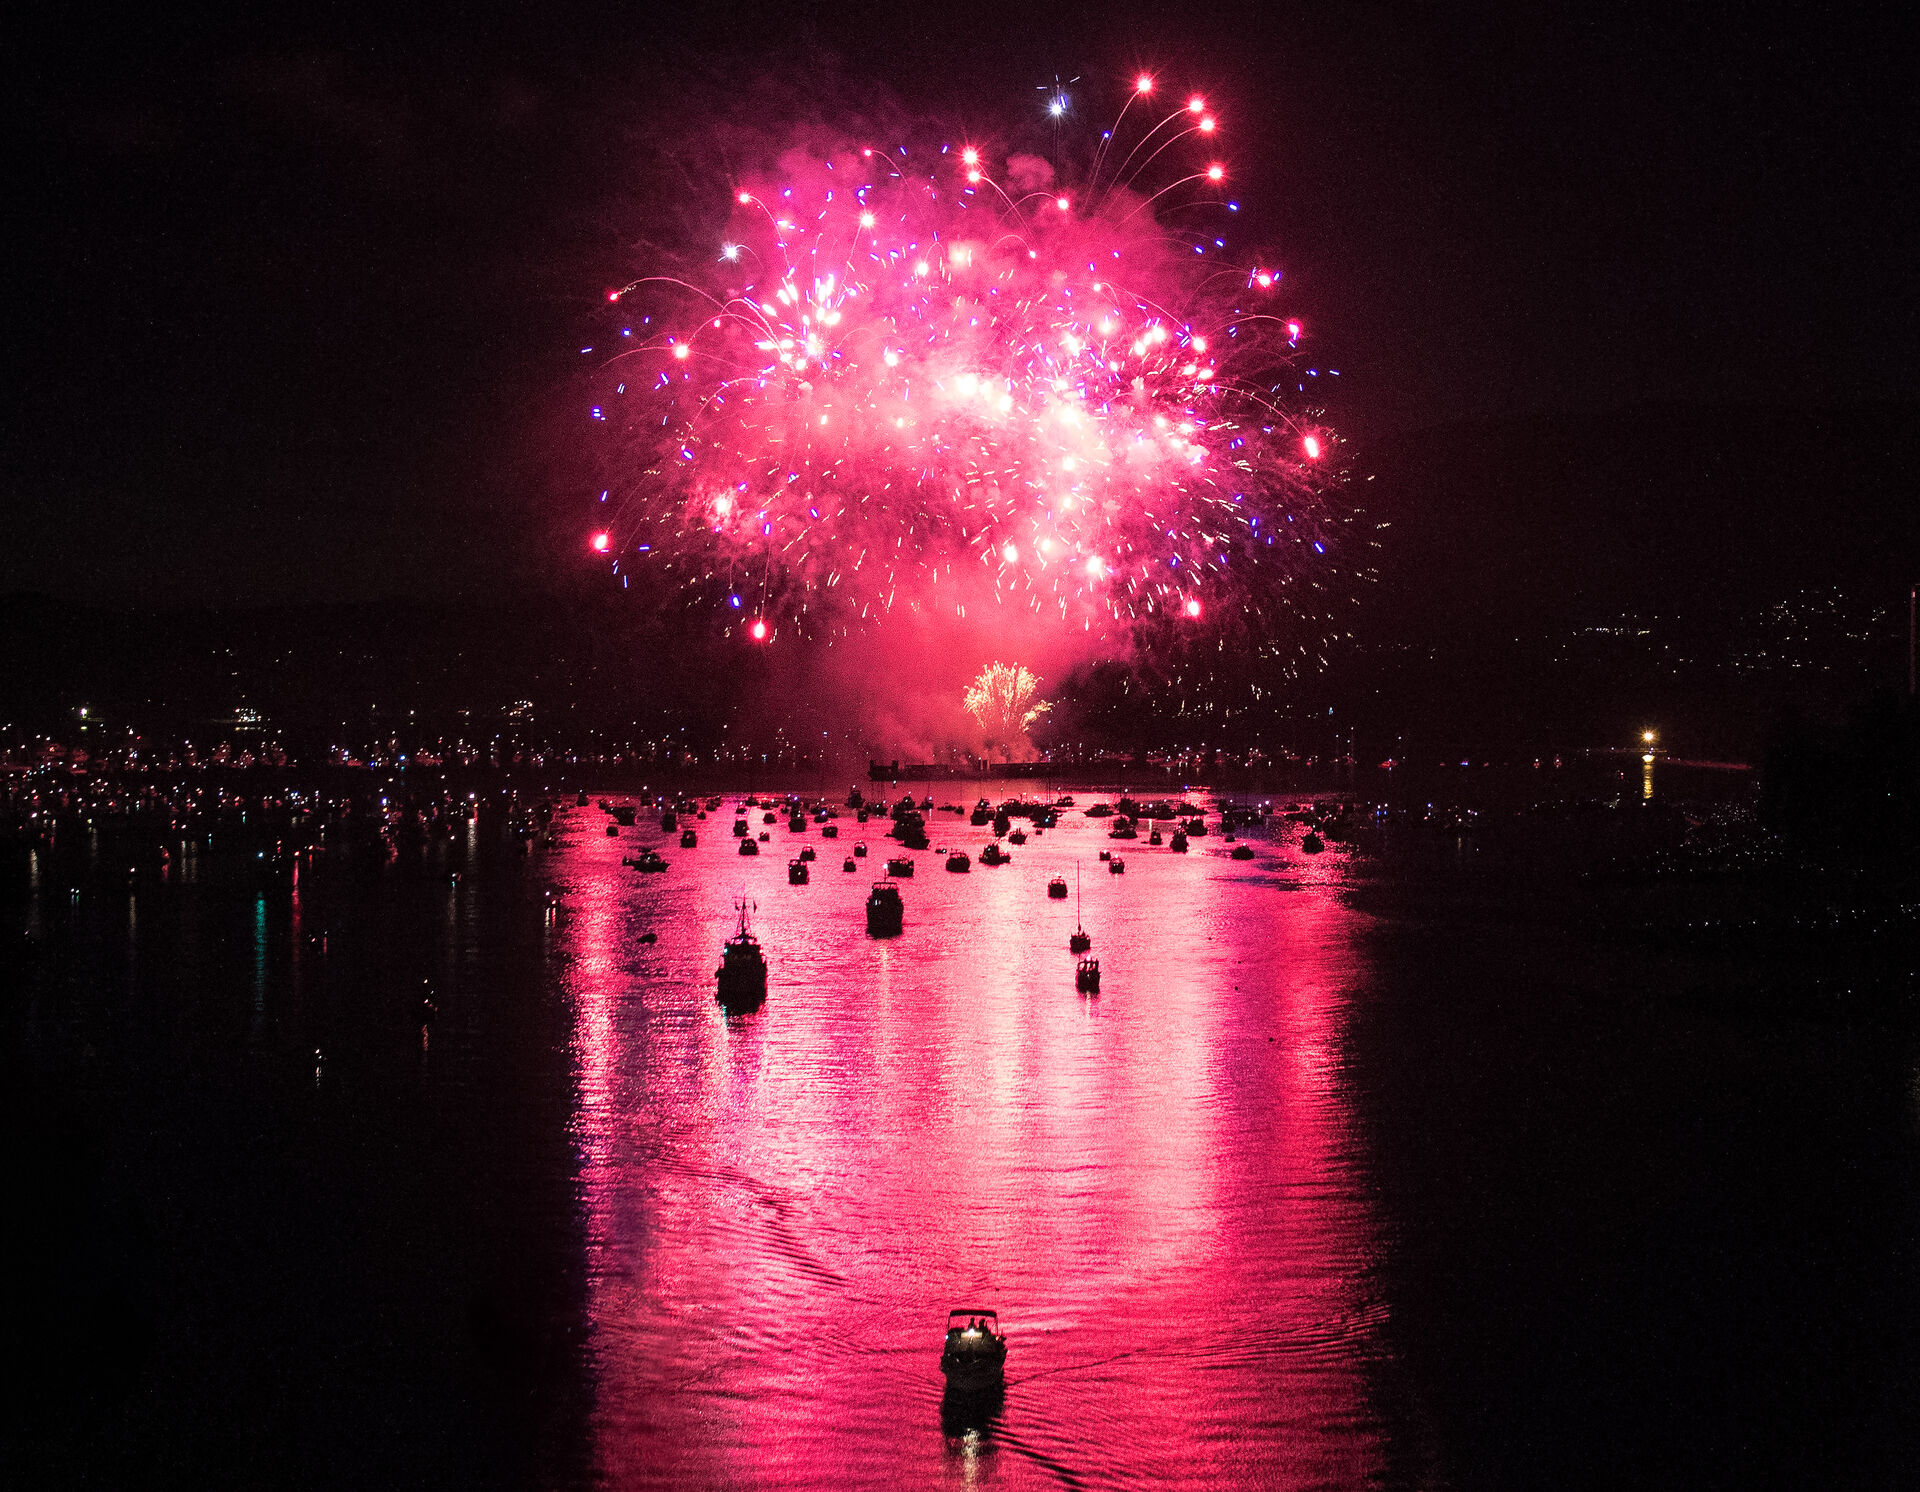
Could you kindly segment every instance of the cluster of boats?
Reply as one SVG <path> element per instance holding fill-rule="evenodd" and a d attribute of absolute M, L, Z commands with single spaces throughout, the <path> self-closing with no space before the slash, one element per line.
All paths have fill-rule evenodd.
<path fill-rule="evenodd" d="M 1191 838 L 1209 832 L 1203 815 L 1188 802 L 1163 800 L 1140 803 L 1124 797 L 1115 805 L 1099 803 L 1085 810 L 1089 818 L 1114 820 L 1108 838 L 1119 841 L 1137 839 L 1144 824 L 1150 846 L 1168 841 L 1162 826 L 1171 824 L 1170 851 L 1186 852 Z M 756 1009 L 766 998 L 767 960 L 748 925 L 749 903 L 740 901 L 737 929 L 725 943 L 716 976 L 721 1004 L 730 1009 Z M 794 797 L 761 800 L 749 796 L 739 805 L 733 828 L 742 855 L 756 855 L 771 831 L 752 832 L 748 810 L 760 809 L 763 824 L 777 825 L 784 816 L 789 832 L 800 833 L 817 824 L 826 838 L 838 837 L 835 807 Z M 914 876 L 916 860 L 903 852 L 885 860 L 886 878 L 873 883 L 865 904 L 867 932 L 874 937 L 898 936 L 904 927 L 904 903 L 895 880 Z M 1073 806 L 1069 797 L 1051 803 L 977 801 L 969 816 L 974 824 L 988 823 L 1016 845 L 1026 843 L 1027 832 L 1009 827 L 1016 817 L 1032 823 L 1035 835 L 1055 825 L 1059 809 Z M 893 806 L 866 803 L 856 788 L 847 801 L 862 823 L 880 815 L 890 821 L 889 834 L 907 848 L 928 848 L 924 814 L 934 809 L 932 800 L 904 796 Z M 1326 841 L 1347 838 L 1353 805 L 1293 804 L 1275 815 L 1306 827 L 1300 848 L 1309 855 L 1323 852 Z M 1092 939 L 1077 914 L 1068 949 L 1076 956 L 1075 983 L 1080 993 L 1098 994 L 1101 983 L 1100 960 L 1089 955 Z M 1265 821 L 1267 809 L 1231 806 L 1220 811 L 1220 828 L 1235 860 L 1252 859 L 1254 847 L 1239 842 L 1236 830 Z M 685 800 L 662 807 L 661 828 L 672 833 L 683 815 L 703 819 L 722 805 L 719 799 Z M 806 844 L 788 864 L 789 883 L 807 885 L 817 851 Z M 665 871 L 669 863 L 650 846 L 622 862 L 642 873 Z M 634 806 L 603 802 L 613 834 L 636 821 Z M 980 851 L 977 862 L 988 867 L 1009 864 L 1013 858 L 996 839 Z M 968 873 L 975 860 L 964 850 L 942 851 L 949 872 Z M 843 871 L 853 873 L 870 852 L 862 839 L 843 861 Z M 1126 861 L 1110 849 L 1098 851 L 1110 874 L 1125 874 Z M 1055 876 L 1046 883 L 1049 899 L 1065 899 L 1069 890 L 1065 877 Z M 684 849 L 697 846 L 697 831 L 690 823 L 679 835 Z M 950 803 L 941 810 L 960 816 L 968 811 Z"/>
<path fill-rule="evenodd" d="M 950 1311 L 939 1362 L 950 1396 L 975 1403 L 1002 1392 L 1009 1344 L 993 1308 L 963 1307 Z M 1191 839 L 1209 832 L 1203 817 L 1190 804 L 1162 801 L 1140 804 L 1122 798 L 1117 806 L 1098 804 L 1086 810 L 1089 817 L 1115 819 L 1108 838 L 1118 841 L 1137 840 L 1144 821 L 1149 844 L 1184 854 Z M 736 930 L 725 942 L 716 976 L 720 1004 L 733 1012 L 757 1009 L 766 1000 L 768 959 L 749 927 L 750 902 L 738 900 Z M 997 838 L 980 852 L 979 863 L 990 866 L 1011 863 L 998 838 L 1024 845 L 1028 832 L 1011 827 L 1016 816 L 1032 822 L 1034 834 L 1054 826 L 1056 808 L 1073 806 L 1070 798 L 1053 805 L 1005 803 L 995 807 L 982 798 L 969 814 L 972 825 L 991 825 Z M 897 937 L 904 928 L 904 902 L 895 880 L 914 876 L 915 860 L 901 853 L 885 860 L 887 878 L 873 882 L 865 904 L 867 933 L 874 937 Z M 1284 819 L 1303 824 L 1302 852 L 1315 855 L 1348 835 L 1352 806 L 1295 805 L 1285 810 Z M 891 809 L 867 807 L 857 789 L 848 797 L 862 824 L 881 812 L 892 821 L 888 833 L 908 849 L 927 849 L 924 813 L 934 810 L 931 797 L 916 803 L 909 795 Z M 1076 956 L 1075 988 L 1084 995 L 1100 993 L 1100 960 L 1089 955 L 1092 941 L 1078 913 L 1068 949 Z M 1221 813 L 1220 828 L 1235 860 L 1253 859 L 1254 847 L 1238 841 L 1236 830 L 1264 821 L 1265 810 L 1229 807 Z M 811 821 L 822 825 L 822 838 L 838 837 L 823 805 L 809 815 L 797 801 L 784 800 L 789 831 L 804 832 Z M 754 855 L 768 834 L 751 835 L 745 809 L 758 805 L 748 799 L 734 825 L 742 854 Z M 787 867 L 791 884 L 806 884 L 816 851 L 805 846 Z M 650 847 L 623 862 L 641 871 L 665 870 L 666 862 Z M 964 850 L 953 850 L 945 861 L 949 872 L 966 873 L 973 862 Z M 1112 875 L 1125 874 L 1126 861 L 1110 850 L 1098 852 Z M 1064 876 L 1047 881 L 1048 899 L 1064 900 L 1070 891 Z M 852 873 L 869 852 L 861 840 L 842 867 Z M 689 826 L 681 835 L 682 848 L 694 848 L 697 832 Z M 777 811 L 764 809 L 762 823 L 779 823 Z M 673 831 L 672 810 L 662 814 L 662 829 Z M 632 813 L 608 826 L 611 832 L 632 821 Z M 699 816 L 720 806 L 711 799 Z"/>
<path fill-rule="evenodd" d="M 1123 796 L 1117 804 L 1097 803 L 1085 810 L 1087 817 L 1114 820 L 1107 836 L 1114 841 L 1138 840 L 1144 826 L 1148 845 L 1186 854 L 1192 839 L 1210 832 L 1203 814 L 1186 800 L 1137 801 Z M 1011 863 L 1012 855 L 1000 844 L 1000 837 L 1017 846 L 1028 842 L 1028 830 L 1011 827 L 1015 819 L 1030 821 L 1035 835 L 1056 824 L 1058 811 L 1074 804 L 1069 796 L 1050 803 L 1008 799 L 995 806 L 982 797 L 968 816 L 974 825 L 991 824 L 997 837 L 974 857 L 962 849 L 940 850 L 950 873 L 968 873 L 974 864 L 997 866 Z M 746 798 L 739 806 L 733 828 L 742 856 L 756 856 L 772 836 L 768 828 L 754 835 L 747 814 L 758 808 L 764 825 L 777 825 L 784 816 L 790 833 L 818 826 L 824 838 L 838 838 L 837 807 L 791 795 L 784 798 Z M 904 795 L 897 804 L 868 803 L 856 787 L 846 800 L 862 824 L 881 816 L 891 823 L 887 833 L 909 850 L 931 848 L 924 815 L 934 809 L 933 799 Z M 1304 824 L 1301 851 L 1312 856 L 1350 835 L 1353 804 L 1294 804 L 1273 812 L 1286 821 Z M 1270 809 L 1260 806 L 1228 805 L 1221 807 L 1219 825 L 1234 860 L 1252 860 L 1255 848 L 1238 840 L 1237 830 L 1265 822 Z M 671 832 L 683 816 L 703 818 L 721 806 L 720 798 L 686 799 L 662 806 L 660 827 Z M 602 801 L 599 806 L 610 815 L 609 835 L 636 821 L 636 806 Z M 667 862 L 649 847 L 624 862 L 638 871 L 653 872 L 667 870 Z M 788 865 L 790 883 L 807 885 L 815 852 L 809 847 Z M 889 876 L 912 876 L 913 860 L 902 854 L 886 861 Z M 843 861 L 843 871 L 852 874 L 869 851 L 862 840 Z M 1125 874 L 1126 862 L 1109 850 L 1099 852 L 1112 874 Z M 681 848 L 697 847 L 698 831 L 690 824 L 680 834 Z M 937 811 L 959 815 L 968 814 L 959 804 L 944 804 Z"/>

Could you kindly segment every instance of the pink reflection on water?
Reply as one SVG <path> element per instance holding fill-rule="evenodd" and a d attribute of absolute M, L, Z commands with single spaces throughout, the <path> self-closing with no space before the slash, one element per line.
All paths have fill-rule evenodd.
<path fill-rule="evenodd" d="M 634 845 L 582 829 L 562 854 L 572 913 L 555 931 L 573 1006 L 599 1471 L 612 1485 L 916 1485 L 947 1480 L 1093 1485 L 1362 1484 L 1381 1475 L 1383 1448 L 1368 1388 L 1383 1356 L 1371 1269 L 1379 1228 L 1342 1078 L 1344 1015 L 1365 975 L 1354 943 L 1361 919 L 1340 898 L 1344 857 L 1277 850 L 1232 863 L 1216 838 L 1186 856 L 1129 847 L 1127 876 L 1106 876 L 1099 823 L 1073 815 L 1002 867 L 949 876 L 922 854 L 901 939 L 867 940 L 859 908 L 872 877 L 822 870 L 806 888 L 785 885 L 786 831 L 757 860 L 736 857 L 730 840 L 675 854 L 670 873 L 640 878 L 618 864 Z M 994 1306 L 1012 1337 L 1005 1406 L 982 1431 L 942 1435 L 938 1333 L 952 1305 Z M 765 1009 L 725 1019 L 713 1004 L 713 969 L 739 892 L 759 902 L 755 925 L 773 966 Z M 1078 862 L 1105 983 L 1096 999 L 1073 992 L 1073 903 L 1048 901 L 1044 882 Z"/>

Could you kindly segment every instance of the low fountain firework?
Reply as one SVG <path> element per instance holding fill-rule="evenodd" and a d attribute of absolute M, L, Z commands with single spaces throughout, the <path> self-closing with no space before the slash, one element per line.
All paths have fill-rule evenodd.
<path fill-rule="evenodd" d="M 900 611 L 964 618 L 993 606 L 1107 642 L 1177 629 L 1278 651 L 1287 622 L 1313 626 L 1326 609 L 1334 522 L 1326 506 L 1335 438 L 1295 404 L 1301 327 L 1278 303 L 1280 272 L 1231 259 L 1223 236 L 1232 217 L 1214 114 L 1195 96 L 1162 113 L 1144 76 L 1084 167 L 1067 179 L 1045 158 L 952 138 L 808 140 L 779 156 L 777 170 L 735 181 L 730 221 L 721 239 L 609 293 L 591 400 L 602 463 L 592 544 L 623 575 L 754 640 L 844 637 Z"/>
<path fill-rule="evenodd" d="M 984 668 L 965 692 L 962 704 L 979 726 L 989 747 L 1003 751 L 1010 760 L 1015 752 L 1028 750 L 1028 731 L 1052 706 L 1038 698 L 1040 680 L 1023 665 L 1008 665 L 995 661 Z"/>

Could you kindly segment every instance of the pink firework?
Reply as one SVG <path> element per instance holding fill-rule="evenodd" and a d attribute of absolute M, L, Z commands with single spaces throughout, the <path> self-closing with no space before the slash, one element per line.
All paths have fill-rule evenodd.
<path fill-rule="evenodd" d="M 1088 633 L 1126 632 L 1161 618 L 1217 627 L 1230 619 L 1260 635 L 1327 564 L 1330 433 L 1291 408 L 1301 330 L 1275 304 L 1281 277 L 1269 266 L 1232 262 L 1215 232 L 1230 215 L 1216 118 L 1198 98 L 1128 132 L 1128 112 L 1153 92 L 1142 78 L 1078 181 L 1063 181 L 1047 159 L 955 140 L 919 147 L 870 141 L 789 150 L 772 173 L 731 184 L 731 222 L 697 271 L 642 276 L 608 296 L 616 353 L 600 365 L 592 406 L 606 443 L 593 549 L 758 639 L 842 634 L 900 609 L 965 617 L 972 607 L 1012 607 Z"/>

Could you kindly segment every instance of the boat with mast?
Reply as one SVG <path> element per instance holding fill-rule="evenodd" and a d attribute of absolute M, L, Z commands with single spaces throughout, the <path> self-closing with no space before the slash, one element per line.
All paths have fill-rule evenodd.
<path fill-rule="evenodd" d="M 1091 946 L 1091 936 L 1083 927 L 1080 894 L 1080 867 L 1076 861 L 1075 897 L 1076 901 L 1076 928 L 1069 940 L 1070 951 L 1078 954 L 1086 952 Z"/>
<path fill-rule="evenodd" d="M 748 915 L 752 904 L 742 897 L 735 900 L 738 922 L 735 934 L 724 943 L 722 963 L 717 970 L 718 1000 L 728 1009 L 753 1009 L 765 1001 L 768 967 L 760 946 L 749 930 Z"/>

